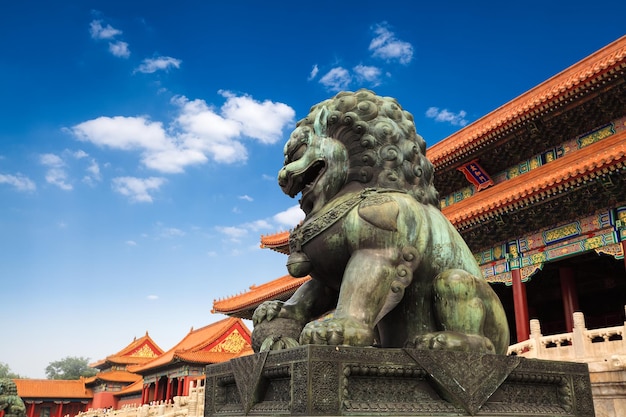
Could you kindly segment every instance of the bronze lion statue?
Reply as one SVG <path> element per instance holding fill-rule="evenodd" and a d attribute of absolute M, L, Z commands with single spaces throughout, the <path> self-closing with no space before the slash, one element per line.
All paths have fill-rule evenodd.
<path fill-rule="evenodd" d="M 6 378 L 0 378 L 0 411 L 4 412 L 4 417 L 26 417 L 26 408 L 24 402 L 18 395 L 16 384 L 13 380 Z"/>
<path fill-rule="evenodd" d="M 290 234 L 287 268 L 292 277 L 312 276 L 286 302 L 271 301 L 261 304 L 254 312 L 253 347 L 257 350 L 279 349 L 304 344 L 315 344 L 446 349 L 505 354 L 509 343 L 509 331 L 505 313 L 498 297 L 482 276 L 476 260 L 462 238 L 440 210 L 438 193 L 433 185 L 433 164 L 425 157 L 426 143 L 416 132 L 413 117 L 392 98 L 378 96 L 366 89 L 355 92 L 343 92 L 312 107 L 307 117 L 299 121 L 284 148 L 284 165 L 278 175 L 278 182 L 283 191 L 291 197 L 301 194 L 300 205 L 307 217 Z"/>

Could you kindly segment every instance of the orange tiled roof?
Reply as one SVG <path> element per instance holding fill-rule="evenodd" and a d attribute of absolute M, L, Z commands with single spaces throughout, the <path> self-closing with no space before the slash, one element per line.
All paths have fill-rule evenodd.
<path fill-rule="evenodd" d="M 436 166 L 451 162 L 469 150 L 487 142 L 500 130 L 512 123 L 517 122 L 546 109 L 550 102 L 561 101 L 574 94 L 577 90 L 589 87 L 596 79 L 618 68 L 626 67 L 626 35 L 619 39 L 523 94 L 471 124 L 429 148 L 426 154 L 430 161 Z"/>
<path fill-rule="evenodd" d="M 242 294 L 220 300 L 214 300 L 212 312 L 218 312 L 228 314 L 236 312 L 245 309 L 249 309 L 256 306 L 262 302 L 267 300 L 279 298 L 282 296 L 291 295 L 300 286 L 305 282 L 311 279 L 309 276 L 302 278 L 295 278 L 289 275 L 287 275 L 258 286 L 252 286 L 249 291 Z"/>
<path fill-rule="evenodd" d="M 49 398 L 77 399 L 92 398 L 93 394 L 91 389 L 86 388 L 85 383 L 85 379 L 73 380 L 22 379 L 15 379 L 14 381 L 17 387 L 18 395 L 24 399 Z"/>
<path fill-rule="evenodd" d="M 98 368 L 106 367 L 107 363 L 111 364 L 132 365 L 145 363 L 152 360 L 164 352 L 153 340 L 149 335 L 147 331 L 144 336 L 138 339 L 133 340 L 130 344 L 118 352 L 108 356 L 104 359 L 90 365 L 91 367 Z"/>
<path fill-rule="evenodd" d="M 119 397 L 120 396 L 138 393 L 142 391 L 143 387 L 143 378 L 140 378 L 139 380 L 125 387 L 121 390 L 117 392 L 114 393 L 114 395 Z"/>
<path fill-rule="evenodd" d="M 234 327 L 239 328 L 246 332 L 247 337 L 250 338 L 250 332 L 240 318 L 227 318 L 196 330 L 191 330 L 179 343 L 159 357 L 147 363 L 128 367 L 129 372 L 144 373 L 148 372 L 152 369 L 165 366 L 178 360 L 186 360 L 184 357 L 195 358 L 194 362 L 199 361 L 200 355 L 193 355 L 214 342 L 224 335 Z M 236 356 L 231 353 L 228 357 L 228 360 Z M 218 358 L 218 356 L 211 356 L 207 355 L 206 358 Z M 211 361 L 205 362 L 201 361 L 197 363 L 216 363 Z M 212 352 L 203 352 L 207 354 Z"/>
<path fill-rule="evenodd" d="M 288 244 L 290 233 L 289 231 L 285 231 L 273 234 L 261 236 L 261 248 L 268 248 L 282 253 L 286 252 L 283 250 L 284 246 Z"/>
<path fill-rule="evenodd" d="M 461 201 L 441 210 L 455 226 L 478 221 L 488 213 L 501 213 L 510 208 L 525 204 L 547 196 L 602 173 L 621 168 L 626 164 L 626 130 L 602 140 L 541 167 L 480 192 L 470 198 Z"/>
<path fill-rule="evenodd" d="M 140 375 L 126 371 L 119 370 L 115 370 L 111 371 L 100 372 L 96 375 L 92 377 L 85 379 L 85 383 L 89 385 L 97 381 L 118 382 L 126 383 L 133 382 L 143 379 Z"/>
<path fill-rule="evenodd" d="M 184 361 L 188 362 L 201 364 L 218 363 L 227 361 L 242 355 L 235 355 L 231 353 L 225 352 L 192 351 L 193 352 L 181 352 L 176 355 L 176 357 Z"/>

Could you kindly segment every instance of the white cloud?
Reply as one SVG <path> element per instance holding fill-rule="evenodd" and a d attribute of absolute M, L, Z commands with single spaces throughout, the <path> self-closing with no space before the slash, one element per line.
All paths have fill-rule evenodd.
<path fill-rule="evenodd" d="M 132 240 L 128 240 L 124 243 L 128 246 L 137 246 L 137 242 Z"/>
<path fill-rule="evenodd" d="M 282 103 L 275 103 L 268 100 L 261 102 L 255 100 L 247 95 L 237 96 L 230 92 L 226 91 L 220 91 L 220 94 L 227 99 L 226 103 L 222 106 L 222 113 L 226 119 L 235 121 L 240 123 L 242 134 L 246 136 L 260 140 L 262 143 L 271 144 L 275 143 L 282 138 L 282 129 L 294 119 L 295 115 L 295 111 L 290 107 Z"/>
<path fill-rule="evenodd" d="M 51 167 L 58 168 L 65 166 L 65 164 L 62 158 L 55 154 L 47 153 L 49 154 L 42 154 L 40 157 L 40 162 L 45 166 Z"/>
<path fill-rule="evenodd" d="M 10 185 L 14 187 L 19 191 L 35 191 L 36 187 L 35 183 L 27 177 L 19 173 L 15 175 L 5 174 L 0 174 L 0 184 L 6 184 Z"/>
<path fill-rule="evenodd" d="M 431 107 L 425 113 L 426 117 L 431 118 L 438 122 L 446 122 L 456 126 L 464 126 L 468 124 L 468 120 L 465 119 L 467 113 L 462 110 L 457 113 L 453 113 L 445 109 L 441 110 L 437 107 Z"/>
<path fill-rule="evenodd" d="M 330 71 L 320 78 L 319 82 L 327 88 L 332 91 L 338 91 L 346 89 L 352 81 L 349 71 L 342 67 L 334 67 Z"/>
<path fill-rule="evenodd" d="M 62 158 L 55 154 L 49 153 L 40 155 L 40 163 L 48 168 L 45 177 L 47 182 L 56 186 L 63 190 L 68 191 L 72 190 L 73 186 L 67 182 L 67 173 L 65 170 L 65 163 Z"/>
<path fill-rule="evenodd" d="M 277 214 L 273 216 L 274 221 L 282 225 L 292 228 L 299 224 L 305 217 L 305 213 L 301 209 L 299 205 L 295 205 L 284 211 Z"/>
<path fill-rule="evenodd" d="M 103 116 L 98 118 L 85 122 L 79 124 L 71 128 L 71 132 L 75 135 L 78 140 L 91 142 L 97 145 L 125 150 L 142 149 L 155 151 L 167 148 L 168 144 L 168 139 L 161 123 L 159 122 L 151 122 L 145 116 L 133 117 L 124 117 L 122 116 L 110 117 Z"/>
<path fill-rule="evenodd" d="M 81 159 L 89 156 L 86 152 L 82 150 L 79 150 L 72 153 L 72 155 L 77 159 Z"/>
<path fill-rule="evenodd" d="M 237 140 L 241 133 L 241 126 L 236 122 L 219 115 L 202 100 L 198 99 L 190 101 L 185 97 L 177 97 L 172 102 L 180 107 L 180 113 L 173 124 L 179 132 L 179 146 L 192 150 L 205 157 L 210 156 L 214 161 L 222 163 L 232 163 L 247 160 L 247 152 L 243 144 Z"/>
<path fill-rule="evenodd" d="M 230 239 L 234 241 L 239 241 L 240 238 L 244 237 L 248 234 L 248 230 L 243 227 L 227 226 L 216 226 L 216 230 Z"/>
<path fill-rule="evenodd" d="M 256 221 L 248 223 L 245 224 L 246 227 L 251 230 L 255 232 L 257 232 L 261 230 L 269 230 L 273 229 L 273 226 L 266 220 L 256 220 Z"/>
<path fill-rule="evenodd" d="M 319 70 L 318 65 L 314 65 L 309 75 L 308 79 L 309 81 L 314 79 L 317 75 L 319 72 Z"/>
<path fill-rule="evenodd" d="M 238 197 L 239 199 L 244 200 L 250 202 L 254 201 L 253 198 L 247 195 L 243 195 Z"/>
<path fill-rule="evenodd" d="M 151 294 L 153 295 L 148 295 L 146 298 L 149 300 L 156 300 L 160 298 L 158 297 L 160 296 L 156 295 Z"/>
<path fill-rule="evenodd" d="M 355 73 L 358 80 L 364 82 L 362 81 L 369 83 L 373 87 L 380 85 L 381 81 L 380 79 L 382 72 L 380 68 L 373 66 L 358 65 L 353 68 L 354 73 Z"/>
<path fill-rule="evenodd" d="M 87 172 L 90 173 L 92 178 L 96 180 L 100 180 L 101 179 L 100 170 L 99 166 L 95 159 L 92 159 L 91 162 L 90 166 L 87 168 Z"/>
<path fill-rule="evenodd" d="M 90 34 L 93 39 L 111 39 L 118 35 L 122 34 L 122 31 L 114 28 L 111 25 L 107 24 L 106 27 L 102 26 L 102 20 L 93 20 L 90 24 Z"/>
<path fill-rule="evenodd" d="M 114 42 L 109 42 L 109 52 L 113 55 L 120 58 L 127 58 L 130 56 L 130 52 L 129 47 L 127 42 L 120 41 L 116 41 Z"/>
<path fill-rule="evenodd" d="M 190 100 L 181 96 L 173 98 L 172 104 L 178 107 L 178 114 L 167 129 L 161 122 L 151 121 L 147 116 L 126 117 L 122 116 L 108 117 L 104 116 L 81 123 L 67 130 L 79 140 L 92 143 L 99 146 L 128 151 L 139 151 L 143 165 L 154 170 L 167 173 L 182 173 L 186 166 L 205 163 L 210 159 L 219 163 L 233 163 L 247 160 L 247 151 L 240 138 L 245 136 L 267 144 L 276 142 L 283 137 L 283 130 L 292 124 L 295 117 L 295 111 L 285 104 L 268 101 L 260 102 L 247 95 L 236 96 L 228 92 L 220 92 L 227 100 L 220 110 L 209 107 L 203 99 Z"/>
<path fill-rule="evenodd" d="M 48 170 L 45 176 L 46 181 L 51 184 L 58 186 L 61 190 L 69 191 L 73 189 L 73 186 L 67 182 L 67 174 L 64 170 L 60 169 L 53 168 Z"/>
<path fill-rule="evenodd" d="M 144 59 L 141 65 L 135 69 L 135 72 L 148 73 L 153 73 L 157 71 L 162 70 L 166 71 L 172 68 L 178 69 L 183 61 L 172 57 L 165 56 L 161 56 L 156 58 L 150 58 Z"/>
<path fill-rule="evenodd" d="M 410 63 L 413 57 L 413 48 L 410 43 L 397 39 L 394 33 L 389 30 L 386 23 L 383 23 L 376 26 L 373 30 L 376 36 L 372 40 L 369 46 L 369 50 L 372 51 L 372 56 L 383 59 L 387 61 L 394 61 L 396 60 L 402 64 L 406 64 Z"/>
<path fill-rule="evenodd" d="M 166 227 L 168 228 L 163 228 L 161 231 L 161 237 L 169 238 L 185 236 L 185 232 L 177 228 L 171 227 Z"/>
<path fill-rule="evenodd" d="M 114 191 L 130 198 L 131 201 L 136 202 L 147 202 L 151 203 L 153 199 L 149 192 L 156 191 L 167 181 L 164 178 L 154 177 L 145 178 L 145 179 L 133 177 L 118 177 L 113 179 L 112 183 L 112 187 Z"/>

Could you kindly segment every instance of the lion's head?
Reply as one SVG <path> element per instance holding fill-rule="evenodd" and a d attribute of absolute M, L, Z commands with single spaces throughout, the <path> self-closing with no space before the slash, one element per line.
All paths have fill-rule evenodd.
<path fill-rule="evenodd" d="M 293 197 L 302 191 L 301 207 L 308 216 L 316 212 L 339 192 L 349 182 L 359 182 L 365 187 L 393 189 L 405 191 L 422 203 L 439 207 L 438 193 L 433 185 L 433 166 L 425 156 L 426 144 L 423 138 L 417 134 L 412 115 L 402 109 L 394 98 L 376 96 L 372 91 L 363 89 L 356 92 L 343 92 L 312 107 L 309 114 L 297 124 L 284 148 L 285 162 L 279 173 L 279 184 L 285 193 Z"/>

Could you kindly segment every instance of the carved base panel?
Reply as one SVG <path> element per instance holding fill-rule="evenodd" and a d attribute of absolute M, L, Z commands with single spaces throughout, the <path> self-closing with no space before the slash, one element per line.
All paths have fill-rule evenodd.
<path fill-rule="evenodd" d="M 521 416 L 559 417 L 563 416 L 594 417 L 594 412 L 587 364 L 547 361 L 508 356 L 426 350 L 362 348 L 309 345 L 281 351 L 261 353 L 206 367 L 205 417 L 216 416 L 270 415 L 331 416 L 476 416 L 508 417 Z"/>

